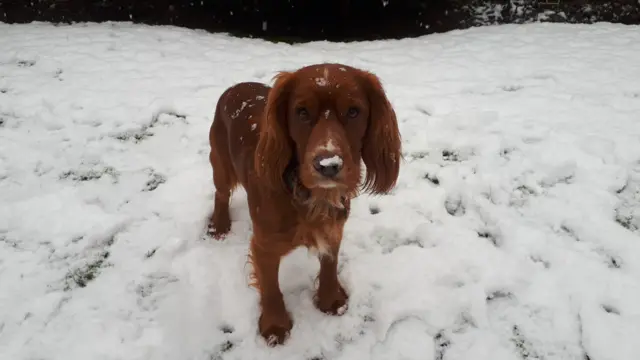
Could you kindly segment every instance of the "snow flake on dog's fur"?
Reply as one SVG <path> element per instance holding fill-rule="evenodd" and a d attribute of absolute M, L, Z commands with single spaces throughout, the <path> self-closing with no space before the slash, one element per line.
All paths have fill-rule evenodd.
<path fill-rule="evenodd" d="M 328 80 L 325 78 L 315 78 L 315 82 L 318 86 L 323 87 L 328 85 Z"/>

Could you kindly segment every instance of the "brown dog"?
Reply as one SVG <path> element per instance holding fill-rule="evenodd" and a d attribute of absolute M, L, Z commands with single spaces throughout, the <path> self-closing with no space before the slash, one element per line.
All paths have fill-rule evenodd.
<path fill-rule="evenodd" d="M 260 83 L 240 83 L 227 89 L 219 99 L 210 132 L 211 161 L 215 191 L 215 204 L 208 231 L 218 239 L 230 231 L 229 201 L 233 190 L 239 184 L 245 188 L 254 232 L 250 247 L 250 257 L 253 267 L 253 284 L 259 290 L 261 313 L 258 323 L 259 331 L 270 346 L 284 343 L 292 326 L 292 321 L 286 309 L 278 281 L 280 259 L 298 246 L 319 250 L 320 259 L 319 283 L 315 300 L 316 306 L 325 313 L 340 315 L 346 310 L 348 297 L 337 276 L 337 260 L 345 222 L 349 216 L 350 202 L 360 189 L 373 194 L 387 193 L 396 185 L 401 157 L 401 141 L 394 109 L 388 100 L 379 79 L 372 73 L 339 64 L 318 64 L 304 67 L 294 72 L 282 72 L 276 76 L 273 88 Z M 366 166 L 366 174 L 362 180 L 361 159 Z"/>

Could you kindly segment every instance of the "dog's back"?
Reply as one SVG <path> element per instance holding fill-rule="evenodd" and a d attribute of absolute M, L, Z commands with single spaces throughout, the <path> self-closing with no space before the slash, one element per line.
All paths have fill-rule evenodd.
<path fill-rule="evenodd" d="M 264 84 L 256 82 L 243 82 L 230 87 L 221 95 L 217 104 L 214 118 L 210 131 L 210 143 L 212 150 L 210 158 L 214 171 L 234 172 L 233 176 L 227 173 L 228 182 L 231 186 L 231 191 L 237 183 L 246 184 L 246 177 L 253 165 L 253 156 L 258 139 L 260 119 L 263 115 L 270 87 Z M 216 155 L 220 159 L 215 159 Z"/>

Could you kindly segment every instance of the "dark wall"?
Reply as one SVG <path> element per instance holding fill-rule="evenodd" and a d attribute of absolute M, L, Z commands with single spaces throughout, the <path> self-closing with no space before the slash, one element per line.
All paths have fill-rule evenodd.
<path fill-rule="evenodd" d="M 521 23 L 539 20 L 578 23 L 589 23 L 597 21 L 606 21 L 640 25 L 640 5 L 638 0 L 563 0 L 499 0 L 495 1 L 481 0 L 0 0 L 0 21 L 10 23 L 22 23 L 34 21 L 61 22 L 74 22 L 129 21 L 153 25 L 167 24 L 208 30 L 216 32 L 221 31 L 241 36 L 250 36 L 287 41 L 320 40 L 337 40 L 341 41 L 407 37 L 489 24 L 512 23 Z M 546 1 L 559 3 L 547 5 Z"/>

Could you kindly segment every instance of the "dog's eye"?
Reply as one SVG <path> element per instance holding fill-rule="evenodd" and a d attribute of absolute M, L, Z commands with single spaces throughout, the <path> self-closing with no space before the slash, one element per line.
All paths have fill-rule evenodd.
<path fill-rule="evenodd" d="M 350 107 L 347 112 L 347 116 L 350 118 L 354 118 L 358 116 L 359 114 L 359 109 L 355 107 Z"/>
<path fill-rule="evenodd" d="M 302 107 L 296 109 L 296 113 L 299 119 L 303 121 L 307 121 L 309 118 L 309 114 L 307 109 Z"/>

